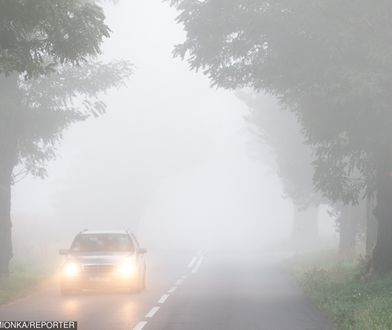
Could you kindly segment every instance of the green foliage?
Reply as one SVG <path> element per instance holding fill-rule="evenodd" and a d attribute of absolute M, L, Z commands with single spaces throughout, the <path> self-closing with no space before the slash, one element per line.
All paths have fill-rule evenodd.
<path fill-rule="evenodd" d="M 305 291 L 310 297 L 327 315 L 334 325 L 339 330 L 383 330 L 392 328 L 392 316 L 390 312 L 392 307 L 392 276 L 388 276 L 381 279 L 368 282 L 362 281 L 360 276 L 363 271 L 361 264 L 345 263 L 347 264 L 337 264 L 328 267 L 316 268 L 302 273 L 298 275 L 301 284 Z"/>
<path fill-rule="evenodd" d="M 8 279 L 3 278 L 2 280 L 0 277 L 0 305 L 11 301 L 25 294 L 35 286 L 39 283 L 39 277 L 19 272 L 14 274 Z"/>
<path fill-rule="evenodd" d="M 180 11 L 177 21 L 183 25 L 186 31 L 186 40 L 175 48 L 175 54 L 186 59 L 192 69 L 201 70 L 211 79 L 213 85 L 228 88 L 252 87 L 256 90 L 264 90 L 276 96 L 284 106 L 293 111 L 304 129 L 306 140 L 315 150 L 316 156 L 314 177 L 316 186 L 332 201 L 357 202 L 364 190 L 371 193 L 374 188 L 374 159 L 381 150 L 390 151 L 392 113 L 390 109 L 392 98 L 389 87 L 392 83 L 392 77 L 389 73 L 392 56 L 392 31 L 390 27 L 392 8 L 392 3 L 384 0 L 378 1 L 376 5 L 365 0 L 322 1 L 288 0 L 271 1 L 263 0 L 172 0 L 171 4 Z"/>
<path fill-rule="evenodd" d="M 94 56 L 100 53 L 100 46 L 104 38 L 109 37 L 110 30 L 104 22 L 105 17 L 102 8 L 90 1 L 76 0 L 0 0 L 0 73 L 10 74 L 16 72 L 24 74 L 29 77 L 54 71 L 60 66 L 67 63 L 78 64 L 84 61 L 90 56 Z"/>
<path fill-rule="evenodd" d="M 19 168 L 17 173 L 24 175 L 29 173 L 41 177 L 46 175 L 45 167 L 46 163 L 55 157 L 55 150 L 63 135 L 63 131 L 72 124 L 86 119 L 92 116 L 96 117 L 106 112 L 106 104 L 100 100 L 102 93 L 113 87 L 121 86 L 132 73 L 132 65 L 125 61 L 119 61 L 106 64 L 98 62 L 86 63 L 80 66 L 65 65 L 56 73 L 27 80 L 21 80 L 19 87 L 22 93 L 22 109 L 19 113 L 20 118 L 19 133 Z"/>
<path fill-rule="evenodd" d="M 41 177 L 45 176 L 45 164 L 56 156 L 55 151 L 64 131 L 71 124 L 93 116 L 97 117 L 105 112 L 106 106 L 100 99 L 101 94 L 112 87 L 120 86 L 131 73 L 132 67 L 126 60 L 104 64 L 93 59 L 100 53 L 100 47 L 104 39 L 108 37 L 110 30 L 104 21 L 105 17 L 102 9 L 95 1 L 85 0 L 0 0 L 0 96 L 5 101 L 0 111 L 0 119 L 4 125 L 2 138 L 5 142 L 1 149 L 10 149 L 12 143 L 7 141 L 17 141 L 17 169 L 14 173 L 14 182 L 29 173 Z"/>
<path fill-rule="evenodd" d="M 52 274 L 56 267 L 56 263 L 52 262 L 44 264 L 41 262 L 37 263 L 28 262 L 20 260 L 15 260 L 12 264 L 9 278 L 4 278 L 0 277 L 0 305 L 10 302 L 29 293 Z"/>

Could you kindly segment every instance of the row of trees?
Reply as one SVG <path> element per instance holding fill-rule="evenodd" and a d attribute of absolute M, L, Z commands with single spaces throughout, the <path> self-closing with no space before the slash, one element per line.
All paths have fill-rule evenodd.
<path fill-rule="evenodd" d="M 250 126 L 255 132 L 262 142 L 270 146 L 276 159 L 271 165 L 277 172 L 282 181 L 285 197 L 290 199 L 293 203 L 294 208 L 293 217 L 293 227 L 292 238 L 293 248 L 301 250 L 308 250 L 320 245 L 320 239 L 318 227 L 318 221 L 321 206 L 329 206 L 329 212 L 336 218 L 336 229 L 339 233 L 339 254 L 342 259 L 351 259 L 359 253 L 369 253 L 374 246 L 376 226 L 372 212 L 368 211 L 372 209 L 371 200 L 367 198 L 356 205 L 345 205 L 341 203 L 332 203 L 319 192 L 315 191 L 313 180 L 314 172 L 311 146 L 307 145 L 301 132 L 301 128 L 294 114 L 288 111 L 283 111 L 273 97 L 261 94 L 255 96 L 238 91 L 236 94 L 249 106 L 249 114 L 247 118 Z"/>
<path fill-rule="evenodd" d="M 11 203 L 11 186 L 22 176 L 29 174 L 45 177 L 45 164 L 55 157 L 56 148 L 63 136 L 64 130 L 70 125 L 105 112 L 106 106 L 99 98 L 100 94 L 110 88 L 121 85 L 131 73 L 132 67 L 127 61 L 101 63 L 97 60 L 103 41 L 110 36 L 110 28 L 106 25 L 104 12 L 98 1 L 78 0 L 67 1 L 61 0 L 0 0 L 0 7 L 0 206 L 0 275 L 7 275 L 9 271 L 9 263 L 12 257 L 11 219 L 10 215 Z"/>
<path fill-rule="evenodd" d="M 247 105 L 249 109 L 249 114 L 247 120 L 250 126 L 260 138 L 261 142 L 266 144 L 271 147 L 275 160 L 271 165 L 272 168 L 277 169 L 277 173 L 281 179 L 283 186 L 285 197 L 290 199 L 293 203 L 294 209 L 293 216 L 293 232 L 292 236 L 293 246 L 300 249 L 306 249 L 314 247 L 319 242 L 318 221 L 318 215 L 319 207 L 323 202 L 321 194 L 314 192 L 312 178 L 314 173 L 311 163 L 311 150 L 309 146 L 305 145 L 303 136 L 301 134 L 300 127 L 294 115 L 287 111 L 281 111 L 279 105 L 274 98 L 263 94 L 255 96 L 241 92 L 236 93 Z"/>
<path fill-rule="evenodd" d="M 171 4 L 179 11 L 178 22 L 184 25 L 186 32 L 186 40 L 176 47 L 175 54 L 187 60 L 193 70 L 202 70 L 211 80 L 213 85 L 231 89 L 250 87 L 257 91 L 263 90 L 275 96 L 283 107 L 292 112 L 300 124 L 306 144 L 312 148 L 313 188 L 332 204 L 341 205 L 357 204 L 364 198 L 373 197 L 376 202 L 374 211 L 379 227 L 370 267 L 378 273 L 392 272 L 392 173 L 391 126 L 392 120 L 390 87 L 392 83 L 392 75 L 388 72 L 392 64 L 392 3 L 382 0 L 372 3 L 365 0 L 333 0 L 329 1 L 281 0 L 276 1 L 262 0 L 172 0 Z"/>

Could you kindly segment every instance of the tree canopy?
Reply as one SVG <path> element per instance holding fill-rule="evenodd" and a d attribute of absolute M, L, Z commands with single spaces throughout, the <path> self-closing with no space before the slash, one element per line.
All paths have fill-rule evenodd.
<path fill-rule="evenodd" d="M 367 1 L 309 1 L 211 0 L 202 1 L 184 0 L 175 0 L 171 2 L 180 12 L 177 21 L 185 26 L 186 40 L 175 48 L 175 54 L 187 59 L 192 69 L 203 71 L 209 77 L 214 85 L 227 88 L 236 88 L 250 86 L 257 90 L 264 90 L 277 96 L 283 105 L 295 112 L 305 130 L 307 142 L 315 146 L 318 157 L 316 163 L 315 184 L 332 200 L 357 201 L 364 188 L 373 189 L 374 177 L 372 160 L 373 154 L 379 147 L 379 142 L 391 139 L 390 126 L 392 118 L 389 108 L 391 97 L 388 86 L 392 83 L 392 77 L 387 73 L 390 66 L 392 47 L 391 16 L 392 4 L 382 0 L 377 7 Z"/>
<path fill-rule="evenodd" d="M 379 223 L 377 242 L 373 255 L 372 264 L 377 272 L 392 271 L 392 217 L 392 129 L 391 93 L 392 77 L 389 71 L 392 64 L 392 3 L 385 0 L 374 2 L 363 0 L 354 1 L 348 0 L 315 1 L 299 0 L 172 0 L 171 4 L 179 11 L 178 22 L 184 26 L 186 33 L 186 40 L 175 48 L 175 54 L 187 60 L 193 70 L 202 70 L 211 80 L 213 85 L 234 89 L 244 87 L 251 87 L 256 90 L 263 90 L 276 96 L 283 106 L 294 112 L 302 126 L 306 141 L 314 150 L 316 157 L 314 164 L 314 187 L 333 202 L 356 203 L 366 194 L 376 192 L 377 204 L 374 211 Z"/>
<path fill-rule="evenodd" d="M 28 76 L 50 72 L 60 65 L 67 63 L 78 64 L 85 60 L 89 56 L 100 54 L 100 46 L 104 38 L 109 37 L 110 30 L 104 21 L 105 17 L 102 8 L 91 1 L 75 0 L 0 0 L 0 73 L 9 74 L 15 72 L 22 73 Z"/>
<path fill-rule="evenodd" d="M 10 207 L 11 203 L 11 185 L 18 179 L 18 175 L 31 174 L 44 177 L 46 162 L 54 158 L 57 144 L 61 140 L 64 129 L 71 124 L 85 119 L 92 115 L 96 116 L 102 114 L 106 108 L 99 95 L 111 87 L 120 85 L 131 73 L 131 65 L 126 61 L 104 64 L 96 61 L 96 56 L 100 53 L 103 40 L 110 36 L 110 28 L 106 25 L 104 11 L 94 0 L 0 0 L 0 95 L 2 102 L 0 109 L 0 274 L 8 274 L 9 261 L 12 257 L 12 247 Z"/>
<path fill-rule="evenodd" d="M 46 174 L 45 167 L 47 162 L 55 157 L 55 150 L 63 135 L 63 131 L 72 124 L 86 119 L 92 116 L 96 117 L 106 112 L 106 105 L 101 99 L 102 93 L 113 87 L 121 86 L 132 72 L 132 65 L 126 61 L 118 61 L 109 63 L 93 62 L 77 66 L 66 65 L 56 73 L 27 80 L 20 80 L 19 86 L 21 97 L 21 108 L 19 112 L 19 167 L 14 179 L 19 181 L 20 175 L 31 174 L 42 177 Z"/>
<path fill-rule="evenodd" d="M 104 64 L 93 59 L 100 53 L 100 47 L 104 39 L 110 36 L 110 30 L 105 21 L 105 16 L 101 7 L 94 1 L 79 0 L 73 1 L 41 0 L 35 1 L 13 0 L 0 0 L 0 72 L 3 76 L 0 82 L 3 90 L 19 90 L 18 97 L 14 98 L 14 107 L 2 107 L 3 116 L 10 118 L 7 113 L 12 112 L 12 123 L 18 134 L 18 162 L 22 168 L 18 172 L 43 176 L 45 173 L 44 164 L 55 156 L 55 146 L 62 136 L 63 130 L 71 124 L 92 115 L 96 116 L 105 112 L 105 104 L 99 100 L 99 94 L 111 87 L 121 84 L 131 73 L 131 65 L 125 61 Z"/>

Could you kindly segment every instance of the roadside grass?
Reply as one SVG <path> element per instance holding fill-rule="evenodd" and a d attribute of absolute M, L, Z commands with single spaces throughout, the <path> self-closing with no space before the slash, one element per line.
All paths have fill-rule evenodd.
<path fill-rule="evenodd" d="M 306 293 L 310 298 L 326 315 L 336 329 L 341 330 L 383 330 L 392 329 L 392 274 L 378 279 L 366 281 L 361 278 L 364 271 L 364 263 L 359 261 L 353 262 L 339 262 L 333 253 L 329 251 L 324 257 L 318 258 L 314 256 L 294 261 L 294 272 L 296 277 Z"/>
<path fill-rule="evenodd" d="M 21 260 L 16 260 L 11 263 L 9 278 L 0 278 L 0 304 L 4 304 L 12 301 L 29 293 L 52 274 L 56 267 L 54 262 L 44 263 Z"/>

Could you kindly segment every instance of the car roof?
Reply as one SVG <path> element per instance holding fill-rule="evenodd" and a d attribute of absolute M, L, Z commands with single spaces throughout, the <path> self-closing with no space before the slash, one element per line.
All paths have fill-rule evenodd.
<path fill-rule="evenodd" d="M 127 234 L 129 235 L 131 233 L 126 230 L 84 230 L 79 233 L 80 235 L 89 234 Z"/>

